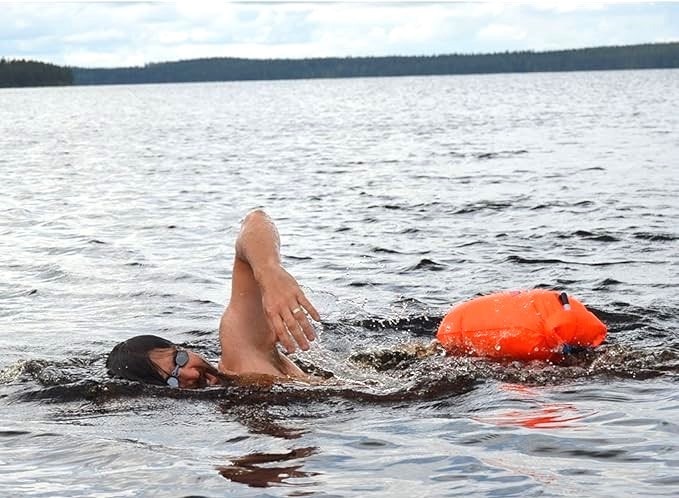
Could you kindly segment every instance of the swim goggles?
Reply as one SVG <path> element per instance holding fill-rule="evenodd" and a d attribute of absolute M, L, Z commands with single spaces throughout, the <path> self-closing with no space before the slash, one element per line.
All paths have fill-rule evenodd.
<path fill-rule="evenodd" d="M 175 388 L 179 388 L 179 380 L 178 376 L 179 374 L 180 368 L 185 366 L 188 362 L 189 358 L 188 352 L 184 350 L 178 350 L 175 354 L 174 358 L 175 366 L 170 375 L 167 379 L 166 382 L 169 387 Z"/>

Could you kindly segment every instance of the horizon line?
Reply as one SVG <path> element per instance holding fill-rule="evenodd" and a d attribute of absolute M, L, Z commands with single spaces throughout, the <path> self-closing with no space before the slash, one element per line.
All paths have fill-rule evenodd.
<path fill-rule="evenodd" d="M 639 46 L 679 44 L 679 39 L 669 41 L 611 45 L 602 45 L 582 47 L 541 50 L 537 49 L 509 50 L 489 52 L 459 52 L 411 55 L 386 55 L 334 56 L 294 57 L 261 58 L 253 57 L 217 56 L 203 57 L 199 56 L 191 58 L 146 62 L 142 65 L 122 66 L 84 66 L 56 64 L 52 62 L 47 63 L 66 68 L 77 69 L 106 70 L 111 69 L 132 69 L 137 68 L 142 69 L 149 66 L 163 64 L 169 64 L 200 60 L 226 59 L 268 62 L 275 61 L 294 61 L 340 59 L 370 59 L 393 58 L 424 58 L 458 56 L 456 57 L 503 55 L 532 53 L 539 54 L 579 51 L 598 49 L 635 47 Z M 23 60 L 37 62 L 45 62 L 34 59 L 7 58 L 1 55 L 0 58 L 9 62 Z"/>

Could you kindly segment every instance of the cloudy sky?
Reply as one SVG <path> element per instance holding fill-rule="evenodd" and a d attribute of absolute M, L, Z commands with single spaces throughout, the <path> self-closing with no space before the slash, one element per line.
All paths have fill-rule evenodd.
<path fill-rule="evenodd" d="M 476 53 L 510 50 L 544 50 L 653 42 L 679 41 L 679 3 L 583 2 L 554 1 L 520 2 L 372 1 L 306 1 L 228 2 L 196 0 L 168 2 L 6 2 L 0 0 L 0 56 L 7 58 L 29 58 L 61 64 L 90 67 L 112 67 L 191 58 L 223 56 L 258 58 L 287 58 L 377 55 L 424 55 L 454 53 Z"/>

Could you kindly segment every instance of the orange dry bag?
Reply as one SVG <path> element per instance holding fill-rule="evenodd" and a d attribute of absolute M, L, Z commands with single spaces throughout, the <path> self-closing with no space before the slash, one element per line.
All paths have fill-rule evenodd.
<path fill-rule="evenodd" d="M 604 340 L 607 331 L 606 326 L 573 297 L 554 291 L 537 289 L 526 291 L 502 292 L 473 299 L 455 306 L 444 318 L 438 329 L 436 338 L 448 352 L 462 353 L 497 358 L 528 360 L 536 359 L 557 361 L 574 348 L 598 346 Z"/>

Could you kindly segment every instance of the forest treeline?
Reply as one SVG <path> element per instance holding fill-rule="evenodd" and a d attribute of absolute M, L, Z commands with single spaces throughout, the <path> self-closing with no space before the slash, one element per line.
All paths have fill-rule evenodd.
<path fill-rule="evenodd" d="M 71 68 L 58 66 L 53 64 L 35 61 L 25 60 L 7 60 L 0 57 L 0 87 L 52 86 L 61 85 L 69 85 L 73 84 L 73 72 Z"/>
<path fill-rule="evenodd" d="M 613 47 L 603 47 L 543 52 L 524 51 L 487 54 L 455 55 L 289 59 L 264 60 L 232 58 L 212 58 L 148 64 L 142 67 L 133 67 L 109 69 L 73 69 L 76 84 L 109 84 L 257 80 L 366 77 L 420 75 L 442 75 L 488 73 L 574 71 L 661 68 L 679 68 L 679 43 L 663 43 Z"/>
<path fill-rule="evenodd" d="M 486 73 L 575 71 L 668 68 L 679 68 L 679 42 L 665 43 L 576 49 L 541 52 L 528 51 L 485 54 L 455 54 L 451 55 L 284 59 L 207 58 L 148 64 L 144 66 L 116 68 L 96 68 L 62 67 L 34 61 L 0 61 L 0 87 L 74 84 L 80 85 L 259 80 L 427 75 L 481 74 Z"/>

